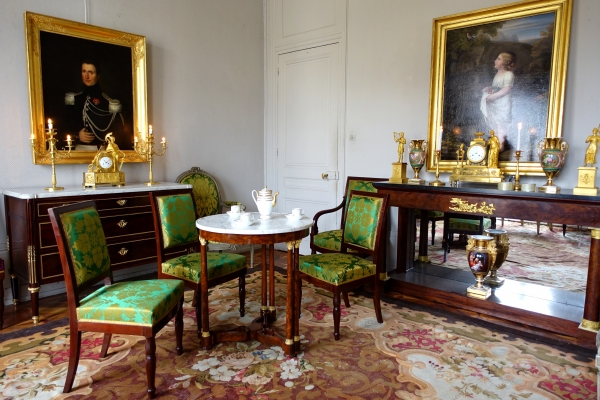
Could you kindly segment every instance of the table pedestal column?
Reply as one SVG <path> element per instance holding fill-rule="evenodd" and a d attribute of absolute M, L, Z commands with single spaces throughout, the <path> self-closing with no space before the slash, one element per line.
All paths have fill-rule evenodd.
<path fill-rule="evenodd" d="M 600 279 L 600 228 L 591 228 L 591 233 L 590 254 L 586 290 L 583 319 L 579 327 L 581 329 L 596 332 L 600 329 L 599 315 L 600 309 L 600 289 L 599 285 Z"/>

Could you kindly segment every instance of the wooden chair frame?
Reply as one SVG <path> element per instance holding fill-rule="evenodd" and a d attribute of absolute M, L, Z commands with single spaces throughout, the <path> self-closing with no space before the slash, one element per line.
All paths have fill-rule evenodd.
<path fill-rule="evenodd" d="M 318 221 L 322 216 L 342 210 L 343 210 L 341 217 L 339 229 L 343 229 L 345 222 L 346 214 L 347 210 L 345 209 L 349 186 L 351 181 L 381 182 L 390 180 L 387 178 L 381 178 L 363 177 L 349 176 L 347 178 L 343 197 L 339 205 L 333 208 L 320 211 L 313 216 L 313 225 L 311 229 L 309 238 L 310 242 L 311 254 L 322 253 L 332 253 L 335 251 L 316 245 L 314 242 L 314 238 L 319 232 Z"/>
<path fill-rule="evenodd" d="M 384 230 L 386 223 L 387 204 L 389 195 L 370 192 L 352 191 L 350 196 L 359 195 L 382 198 L 383 202 L 381 209 L 378 216 L 378 223 L 376 229 L 376 242 L 372 251 L 343 241 L 344 236 L 342 233 L 341 253 L 347 253 L 351 249 L 361 254 L 367 254 L 367 256 L 372 256 L 372 261 L 376 266 L 376 271 L 374 275 L 369 276 L 338 285 L 332 284 L 316 278 L 299 270 L 299 278 L 308 282 L 318 287 L 333 292 L 334 337 L 336 341 L 340 339 L 341 306 L 340 296 L 343 292 L 345 305 L 348 309 L 350 305 L 347 293 L 350 290 L 372 282 L 374 286 L 373 293 L 373 302 L 378 323 L 383 323 L 380 301 L 380 275 L 385 272 L 385 258 L 381 252 L 386 248 L 381 244 L 386 237 Z M 298 307 L 301 303 L 301 291 L 299 291 L 299 300 Z M 345 230 L 345 225 L 341 227 Z"/>
<path fill-rule="evenodd" d="M 178 279 L 170 275 L 163 274 L 161 266 L 163 262 L 186 254 L 197 253 L 199 262 L 200 262 L 200 245 L 199 240 L 193 244 L 186 244 L 172 247 L 168 249 L 164 249 L 164 242 L 157 201 L 159 197 L 186 194 L 193 196 L 192 189 L 176 189 L 157 192 L 150 191 L 149 193 L 156 235 L 157 259 L 158 279 Z M 237 277 L 239 288 L 240 312 L 242 318 L 245 314 L 245 277 L 247 273 L 247 267 L 226 275 L 212 279 L 208 281 L 209 288 L 216 286 L 229 281 Z M 183 280 L 186 287 L 194 290 L 194 303 L 197 321 L 198 331 L 198 336 L 201 337 L 201 281 L 195 282 L 191 282 L 187 280 Z"/>
<path fill-rule="evenodd" d="M 60 221 L 61 214 L 91 207 L 97 208 L 94 201 L 86 201 L 48 209 L 50 219 L 58 247 L 64 274 L 69 312 L 70 338 L 70 352 L 67 375 L 63 393 L 68 393 L 72 390 L 80 355 L 82 331 L 97 332 L 104 333 L 103 343 L 100 353 L 100 358 L 106 357 L 109 347 L 112 334 L 118 334 L 144 336 L 146 340 L 145 350 L 146 356 L 147 393 L 150 398 L 154 398 L 156 392 L 155 383 L 156 361 L 156 350 L 155 335 L 175 316 L 176 350 L 177 355 L 181 355 L 183 350 L 182 342 L 183 332 L 183 295 L 176 306 L 156 324 L 151 327 L 145 326 L 116 324 L 108 322 L 107 323 L 78 321 L 77 309 L 80 305 L 80 297 L 82 293 L 96 284 L 103 281 L 105 285 L 113 284 L 112 268 L 92 279 L 78 286 L 76 280 L 74 268 L 69 252 L 64 227 Z"/>

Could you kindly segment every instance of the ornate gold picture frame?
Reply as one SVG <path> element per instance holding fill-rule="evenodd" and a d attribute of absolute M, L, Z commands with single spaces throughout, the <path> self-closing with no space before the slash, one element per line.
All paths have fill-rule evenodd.
<path fill-rule="evenodd" d="M 435 151 L 441 150 L 440 171 L 450 171 L 456 166 L 457 152 L 461 144 L 468 146 L 475 132 L 485 132 L 487 140 L 492 129 L 502 141 L 503 147 L 499 159 L 499 167 L 506 173 L 514 173 L 516 167 L 515 152 L 518 143 L 521 151 L 520 174 L 543 175 L 536 151 L 537 142 L 547 137 L 561 137 L 572 6 L 572 0 L 532 0 L 433 19 L 432 57 L 428 131 L 429 150 L 426 169 L 435 170 Z"/>
<path fill-rule="evenodd" d="M 68 134 L 75 146 L 69 157 L 62 159 L 61 163 L 90 163 L 95 155 L 99 144 L 108 132 L 112 132 L 120 148 L 125 154 L 127 162 L 143 162 L 147 159 L 137 156 L 133 150 L 134 136 L 145 140 L 147 131 L 146 74 L 146 37 L 77 22 L 26 12 L 24 16 L 25 22 L 26 48 L 30 108 L 31 138 L 42 144 L 47 140 L 48 119 L 52 120 L 58 141 L 56 147 L 62 151 L 65 147 Z M 44 159 L 32 151 L 33 164 L 50 164 L 49 158 Z M 90 81 L 84 78 L 84 69 L 91 70 L 96 78 Z M 91 134 L 82 136 L 81 131 Z"/>

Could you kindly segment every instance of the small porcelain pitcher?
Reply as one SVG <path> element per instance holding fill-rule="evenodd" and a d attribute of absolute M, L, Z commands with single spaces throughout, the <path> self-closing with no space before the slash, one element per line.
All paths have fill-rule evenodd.
<path fill-rule="evenodd" d="M 252 196 L 257 206 L 261 219 L 269 219 L 272 212 L 273 208 L 276 204 L 276 199 L 278 192 L 274 193 L 265 186 L 261 191 L 252 190 Z"/>

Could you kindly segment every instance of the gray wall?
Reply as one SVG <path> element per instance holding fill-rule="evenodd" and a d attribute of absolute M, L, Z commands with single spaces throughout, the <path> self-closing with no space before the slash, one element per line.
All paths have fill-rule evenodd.
<path fill-rule="evenodd" d="M 153 169 L 155 181 L 174 181 L 179 174 L 193 166 L 199 166 L 217 177 L 225 199 L 252 203 L 251 190 L 263 187 L 263 4 L 261 0 L 178 0 L 172 1 L 150 0 L 26 0 L 20 1 L 0 0 L 0 180 L 0 189 L 27 187 L 47 187 L 52 176 L 50 165 L 32 165 L 29 146 L 30 129 L 23 14 L 27 11 L 85 23 L 86 4 L 90 24 L 145 36 L 147 41 L 147 68 L 148 118 L 157 137 L 165 136 L 170 144 L 165 156 L 155 158 Z M 58 185 L 82 185 L 82 172 L 87 171 L 87 165 L 56 165 Z M 148 181 L 148 163 L 124 164 L 127 183 Z M 7 261 L 4 204 L 0 199 L 0 257 Z M 13 297 L 6 293 L 7 302 Z M 23 287 L 20 294 L 28 294 Z M 51 289 L 51 284 L 40 295 Z"/>

